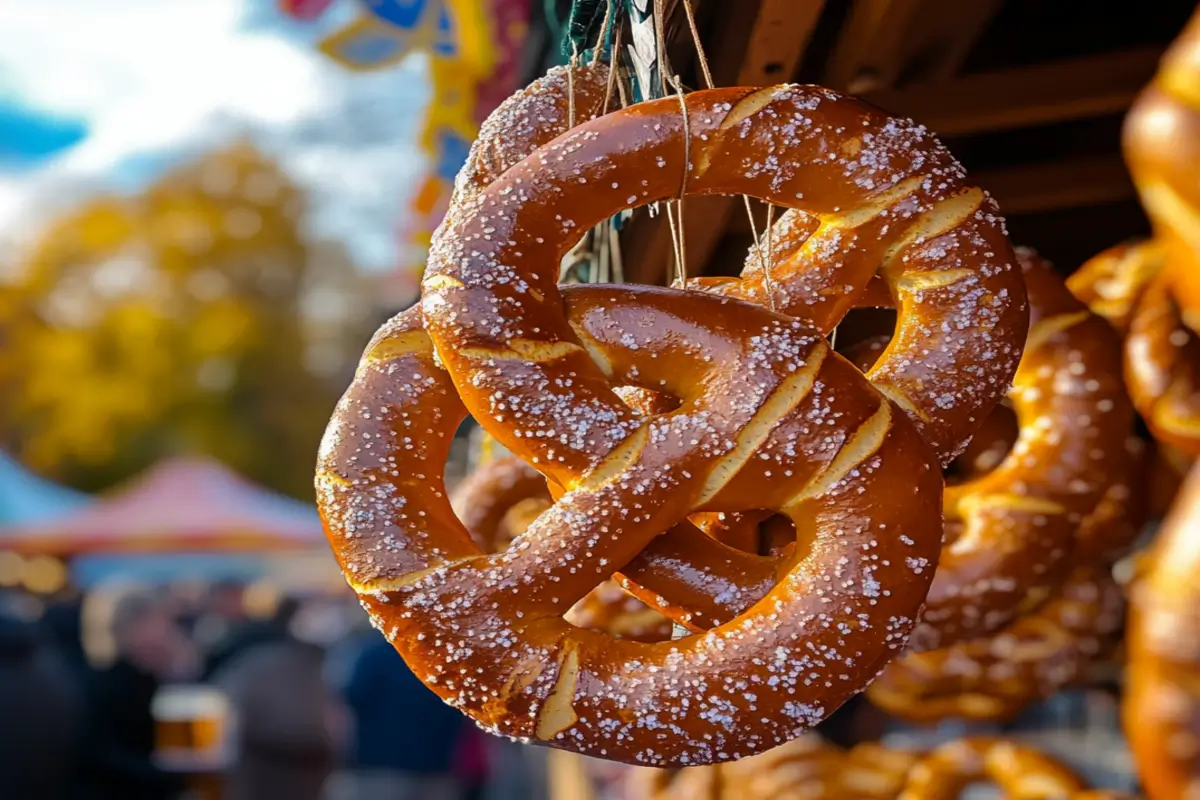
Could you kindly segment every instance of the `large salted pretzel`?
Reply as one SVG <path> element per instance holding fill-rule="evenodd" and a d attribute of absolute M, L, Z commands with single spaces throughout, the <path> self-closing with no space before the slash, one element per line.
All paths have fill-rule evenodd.
<path fill-rule="evenodd" d="M 1163 249 L 1164 264 L 1158 275 L 1149 283 L 1130 320 L 1126 349 L 1126 375 L 1133 400 L 1158 439 L 1194 456 L 1200 454 L 1200 15 L 1196 15 L 1165 56 L 1155 80 L 1140 96 L 1127 116 L 1124 132 L 1124 152 L 1141 199 Z"/>
<path fill-rule="evenodd" d="M 1061 584 L 1078 541 L 1094 550 L 1108 550 L 1129 542 L 1096 541 L 1130 535 L 1127 525 L 1115 533 L 1108 518 L 1092 522 L 1079 540 L 1080 526 L 1104 502 L 1109 512 L 1123 510 L 1130 495 L 1131 455 L 1127 448 L 1134 417 L 1120 378 L 1121 348 L 1116 332 L 1073 297 L 1051 266 L 1027 249 L 1017 250 L 1028 289 L 1032 321 L 1025 351 L 1009 394 L 1017 424 L 1016 442 L 1008 441 L 1011 417 L 1004 407 L 993 412 L 967 456 L 970 479 L 946 486 L 947 540 L 921 622 L 913 636 L 912 650 L 934 650 L 999 631 L 1042 603 Z M 871 341 L 851 356 L 866 369 L 879 345 Z"/>
<path fill-rule="evenodd" d="M 956 800 L 968 786 L 984 782 L 993 784 L 1002 791 L 1006 800 L 1119 800 L 1128 796 L 1117 792 L 1088 790 L 1085 783 L 1074 771 L 1055 759 L 1027 746 L 1003 739 L 978 737 L 952 741 L 933 750 L 914 765 L 898 800 Z"/>
<path fill-rule="evenodd" d="M 817 722 L 863 685 L 903 645 L 932 575 L 939 540 L 937 463 L 898 402 L 937 440 L 962 441 L 1006 385 L 1005 365 L 1019 352 L 1025 298 L 1000 224 L 948 154 L 919 126 L 893 119 L 850 99 L 810 87 L 714 90 L 635 107 L 582 125 L 515 166 L 489 164 L 465 178 L 431 255 L 421 312 L 404 313 L 376 335 L 323 443 L 319 480 L 321 508 L 344 571 L 381 628 L 430 688 L 495 731 L 620 760 L 650 764 L 715 763 L 771 748 Z M 901 323 L 881 396 L 808 325 L 722 297 L 609 287 L 557 288 L 557 262 L 576 236 L 621 209 L 682 193 L 751 193 L 844 227 L 846 208 L 892 221 L 855 236 L 903 297 Z M 437 479 L 451 432 L 463 413 L 455 393 L 490 433 L 566 492 L 504 553 L 485 555 L 453 516 Z M 622 640 L 567 625 L 562 613 L 615 570 L 693 628 L 716 626 L 701 635 L 656 645 Z M 693 512 L 764 508 L 781 510 L 796 520 L 797 546 L 774 558 L 742 553 L 696 533 L 683 520 Z M 644 417 L 619 400 L 613 389 L 629 384 L 675 396 L 681 405 L 665 415 Z M 544 130 L 565 117 L 563 101 L 541 106 L 547 123 L 534 125 L 518 101 L 501 116 L 522 131 Z M 927 368 L 915 365 L 914 355 L 939 342 Z"/>
<path fill-rule="evenodd" d="M 1200 470 L 1193 469 L 1151 552 L 1146 571 L 1133 585 L 1127 646 L 1129 654 L 1124 695 L 1124 727 L 1135 754 L 1142 781 L 1151 800 L 1183 800 L 1200 795 Z"/>

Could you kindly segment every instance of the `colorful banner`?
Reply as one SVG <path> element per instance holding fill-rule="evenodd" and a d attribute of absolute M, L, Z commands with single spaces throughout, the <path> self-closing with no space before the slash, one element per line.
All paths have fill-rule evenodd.
<path fill-rule="evenodd" d="M 424 43 L 418 32 L 406 31 L 388 26 L 368 17 L 364 17 L 320 41 L 317 48 L 346 68 L 356 71 L 373 71 L 397 64 Z"/>
<path fill-rule="evenodd" d="M 333 0 L 278 0 L 279 8 L 288 15 L 294 18 L 306 21 L 316 20 L 329 8 Z"/>

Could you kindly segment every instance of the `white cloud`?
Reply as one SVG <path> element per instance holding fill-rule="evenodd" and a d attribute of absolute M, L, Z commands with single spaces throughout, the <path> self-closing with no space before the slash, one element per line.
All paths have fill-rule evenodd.
<path fill-rule="evenodd" d="M 313 233 L 344 237 L 354 253 L 370 266 L 387 267 L 392 261 L 399 215 L 424 163 L 414 137 L 428 94 L 423 58 L 417 57 L 396 68 L 373 74 L 352 74 L 327 59 L 312 46 L 319 33 L 342 22 L 355 4 L 349 0 L 337 4 L 339 13 L 317 25 L 294 24 L 275 11 L 273 0 L 10 0 L 0 4 L 0 90 L 36 108 L 86 119 L 91 133 L 80 145 L 30 175 L 0 176 L 0 233 L 11 237 L 29 229 L 25 219 L 79 198 L 65 188 L 85 182 L 124 187 L 148 178 L 165 164 L 249 132 L 297 178 L 313 190 Z"/>

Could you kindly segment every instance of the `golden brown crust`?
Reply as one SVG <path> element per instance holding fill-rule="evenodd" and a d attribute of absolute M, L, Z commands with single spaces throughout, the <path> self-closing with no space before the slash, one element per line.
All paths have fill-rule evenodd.
<path fill-rule="evenodd" d="M 1096 315 L 1104 318 L 1124 336 L 1127 332 L 1133 313 L 1150 283 L 1161 271 L 1164 258 L 1164 248 L 1153 239 L 1122 244 L 1108 249 L 1088 260 L 1068 278 L 1067 284 L 1072 293 Z"/>
<path fill-rule="evenodd" d="M 1193 469 L 1155 544 L 1143 575 L 1133 584 L 1127 648 L 1129 653 L 1124 702 L 1125 727 L 1147 795 L 1154 800 L 1176 800 L 1194 795 L 1200 788 L 1200 580 L 1200 471 Z"/>
<path fill-rule="evenodd" d="M 551 500 L 545 478 L 518 458 L 506 457 L 490 461 L 480 466 L 457 486 L 451 497 L 451 504 L 458 517 L 485 552 L 497 552 L 505 549 L 514 538 L 522 532 L 524 526 L 514 525 L 515 520 L 506 519 L 516 506 L 527 501 L 543 501 L 547 508 Z"/>
<path fill-rule="evenodd" d="M 1164 255 L 1163 269 L 1151 282 L 1132 316 L 1126 347 L 1126 377 L 1135 403 L 1157 438 L 1193 456 L 1200 455 L 1200 293 L 1200 133 L 1200 15 L 1196 15 L 1169 50 L 1153 83 L 1142 92 L 1126 118 L 1123 141 L 1126 159 Z"/>
<path fill-rule="evenodd" d="M 1008 721 L 1032 704 L 1086 677 L 1088 668 L 1115 648 L 1124 610 L 1121 591 L 1105 567 L 1082 567 L 1075 570 L 1047 603 L 991 637 L 963 642 L 941 650 L 907 654 L 889 665 L 867 691 L 871 702 L 890 714 L 922 725 L 953 718 L 989 721 Z"/>
<path fill-rule="evenodd" d="M 1009 386 L 1020 358 L 1028 320 L 1024 284 L 994 202 L 981 190 L 970 185 L 960 165 L 924 128 L 818 89 L 803 86 L 817 112 L 800 122 L 809 128 L 799 138 L 821 143 L 803 154 L 814 177 L 794 196 L 776 201 L 795 210 L 786 212 L 748 257 L 740 279 L 702 278 L 690 281 L 689 286 L 758 302 L 803 319 L 827 334 L 853 305 L 892 303 L 902 309 L 896 332 L 867 377 L 904 405 L 945 465 L 955 457 Z M 735 154 L 729 167 L 772 173 L 780 167 L 780 156 Z M 768 282 L 762 267 L 769 240 L 772 266 Z M 740 137 L 754 142 L 741 125 Z"/>
<path fill-rule="evenodd" d="M 995 785 L 1013 800 L 1034 799 L 1071 800 L 1088 789 L 1083 781 L 1074 771 L 1052 758 L 1032 748 L 1002 739 L 977 737 L 953 741 L 937 748 L 920 760 L 912 769 L 899 800 L 956 800 L 968 786 L 986 781 Z"/>
<path fill-rule="evenodd" d="M 761 309 L 703 295 L 587 287 L 561 293 L 555 283 L 558 258 L 575 235 L 627 204 L 634 191 L 643 203 L 679 190 L 683 125 L 676 105 L 652 103 L 584 125 L 510 169 L 477 198 L 459 198 L 435 243 L 424 286 L 423 323 L 463 401 L 491 434 L 568 491 L 506 553 L 488 558 L 473 552 L 443 513 L 434 481 L 396 485 L 395 466 L 371 479 L 390 485 L 402 509 L 371 492 L 327 493 L 321 502 L 337 549 L 343 505 L 365 503 L 390 537 L 387 555 L 409 571 L 385 570 L 388 580 L 358 586 L 365 603 L 417 674 L 442 696 L 497 731 L 627 761 L 659 764 L 721 762 L 789 740 L 853 694 L 902 644 L 928 582 L 909 562 L 931 566 L 937 550 L 937 475 L 924 442 L 907 418 L 803 325 Z M 703 635 L 658 645 L 633 642 L 571 628 L 560 615 L 610 573 L 671 538 L 657 535 L 695 511 L 742 511 L 751 505 L 784 510 L 807 526 L 788 558 L 767 561 L 782 579 L 759 604 Z M 334 425 L 323 466 L 329 486 L 361 486 L 369 454 L 385 448 L 378 413 L 363 421 L 358 404 L 371 401 L 372 355 Z M 443 407 L 427 440 L 440 441 L 452 416 L 430 353 L 423 348 L 387 360 L 388 374 L 404 375 L 413 392 L 388 424 L 406 426 L 432 396 Z M 689 96 L 693 154 L 699 159 L 705 130 L 727 119 L 726 102 L 754 92 L 735 90 Z M 678 410 L 646 420 L 619 401 L 611 387 L 631 384 L 662 388 L 684 401 Z M 694 191 L 756 189 L 725 174 L 715 151 L 711 169 L 688 176 Z M 666 143 L 638 142 L 653 168 L 625 172 L 630 151 L 612 154 L 609 143 L 637 139 L 658 125 Z M 771 94 L 771 113 L 780 113 L 806 95 L 793 87 Z M 829 418 L 835 404 L 840 415 L 817 436 L 808 420 Z M 419 334 L 415 319 L 392 329 L 395 338 Z"/>
<path fill-rule="evenodd" d="M 1122 525 L 1122 516 L 1140 496 L 1133 494 L 1129 435 L 1134 415 L 1120 378 L 1121 348 L 1116 332 L 1073 297 L 1053 269 L 1028 248 L 1016 251 L 1028 285 L 1032 328 L 1009 398 L 1018 423 L 1018 437 L 1009 449 L 1005 408 L 992 413 L 999 419 L 981 429 L 984 437 L 972 458 L 988 460 L 1002 452 L 1000 463 L 963 482 L 947 486 L 945 497 L 947 540 L 923 616 L 910 644 L 913 650 L 939 650 L 960 641 L 994 634 L 1043 602 L 1063 580 L 1074 548 L 1097 554 L 1125 547 L 1136 533 L 1135 525 Z M 865 365 L 880 346 L 874 339 L 856 348 L 855 357 Z"/>

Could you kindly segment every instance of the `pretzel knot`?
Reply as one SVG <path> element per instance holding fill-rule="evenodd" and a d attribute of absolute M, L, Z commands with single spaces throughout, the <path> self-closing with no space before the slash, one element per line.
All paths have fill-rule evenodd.
<path fill-rule="evenodd" d="M 488 553 L 501 552 L 553 503 L 544 478 L 519 458 L 507 457 L 490 461 L 480 466 L 457 487 L 450 498 L 455 513 L 483 550 Z M 600 584 L 568 611 L 563 617 L 577 627 L 606 632 L 616 637 L 647 641 L 663 641 L 671 638 L 672 626 L 671 621 L 630 594 L 612 580 Z"/>
<path fill-rule="evenodd" d="M 1089 791 L 1084 782 L 1074 771 L 1055 759 L 1032 748 L 1007 740 L 985 737 L 973 737 L 949 742 L 935 749 L 919 761 L 911 770 L 899 800 L 953 800 L 970 786 L 984 782 L 992 783 L 1010 798 L 1044 798 L 1048 800 L 1099 800 L 1106 797 L 1115 800 L 1123 796 L 1115 793 Z"/>
<path fill-rule="evenodd" d="M 948 485 L 944 496 L 947 540 L 922 618 L 910 644 L 915 651 L 941 649 L 962 640 L 993 634 L 1042 603 L 1062 582 L 1070 566 L 1070 556 L 1120 547 L 1127 528 L 1116 531 L 1092 521 L 1087 529 L 1080 531 L 1098 507 L 1120 511 L 1130 497 L 1128 440 L 1134 416 L 1120 379 L 1121 348 L 1116 332 L 1073 297 L 1050 266 L 1029 249 L 1017 250 L 1028 288 L 1032 317 L 1026 348 L 1009 394 L 1017 420 L 1017 439 L 1002 460 L 965 481 Z M 855 355 L 861 366 L 869 367 L 870 352 Z M 989 452 L 985 449 L 972 455 L 978 460 Z M 1006 442 L 987 440 L 991 449 Z"/>

